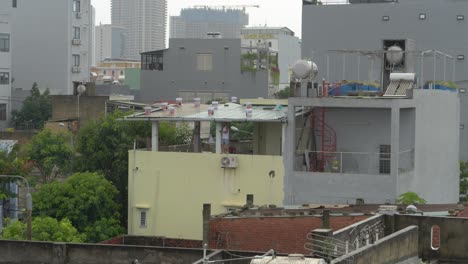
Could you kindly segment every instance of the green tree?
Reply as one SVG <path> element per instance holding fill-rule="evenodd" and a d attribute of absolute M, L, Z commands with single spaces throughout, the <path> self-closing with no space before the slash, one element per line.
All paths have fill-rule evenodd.
<path fill-rule="evenodd" d="M 68 144 L 67 135 L 60 133 L 53 133 L 50 129 L 45 129 L 31 139 L 31 141 L 27 146 L 26 150 L 28 157 L 39 171 L 41 175 L 41 179 L 42 183 L 48 183 L 54 180 L 58 174 L 67 172 L 70 168 L 70 161 L 73 153 Z"/>
<path fill-rule="evenodd" d="M 461 161 L 460 164 L 460 194 L 463 198 L 464 196 L 463 200 L 466 201 L 468 200 L 466 196 L 467 196 L 468 192 L 468 162 Z"/>
<path fill-rule="evenodd" d="M 397 203 L 409 205 L 412 204 L 426 204 L 426 201 L 417 194 L 413 192 L 407 192 L 400 195 L 397 200 Z"/>
<path fill-rule="evenodd" d="M 96 242 L 107 239 L 124 232 L 124 229 L 119 226 L 119 211 L 120 207 L 115 200 L 118 192 L 111 182 L 107 180 L 99 173 L 86 173 L 77 173 L 69 177 L 63 182 L 54 182 L 42 185 L 37 192 L 33 195 L 34 205 L 34 213 L 52 217 L 60 220 L 65 219 L 69 219 L 79 232 L 83 233 L 86 237 L 86 242 Z"/>
<path fill-rule="evenodd" d="M 278 99 L 288 99 L 290 94 L 290 88 L 289 86 L 275 93 L 274 96 Z"/>
<path fill-rule="evenodd" d="M 62 219 L 60 222 L 56 219 L 49 217 L 35 217 L 32 221 L 32 240 L 41 241 L 71 242 L 84 242 L 84 236 L 80 234 L 77 230 L 68 219 Z M 26 240 L 26 224 L 22 222 L 18 221 L 4 228 L 2 237 L 3 239 L 20 240 Z"/>
<path fill-rule="evenodd" d="M 90 171 L 102 173 L 118 190 L 117 203 L 127 205 L 128 169 L 128 151 L 133 148 L 134 141 L 137 141 L 137 147 L 147 147 L 146 143 L 151 134 L 151 126 L 149 122 L 140 121 L 138 122 L 120 121 L 126 114 L 118 111 L 109 115 L 105 118 L 96 122 L 92 122 L 85 127 L 81 129 L 78 135 L 76 149 L 79 154 L 75 159 L 75 171 L 79 171 L 83 172 Z M 126 226 L 127 207 L 121 209 L 121 222 L 122 226 Z"/>
<path fill-rule="evenodd" d="M 18 111 L 16 110 L 12 112 L 12 119 L 14 122 L 16 127 L 27 126 L 31 125 L 32 128 L 39 129 L 43 128 L 44 122 L 48 120 L 51 116 L 52 112 L 51 102 L 49 94 L 49 90 L 47 89 L 41 94 L 39 87 L 36 82 L 34 83 L 31 90 L 31 95 L 24 100 L 22 108 Z"/>

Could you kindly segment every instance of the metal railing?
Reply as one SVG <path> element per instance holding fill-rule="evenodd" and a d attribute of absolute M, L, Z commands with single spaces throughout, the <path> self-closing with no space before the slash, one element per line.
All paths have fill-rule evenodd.
<path fill-rule="evenodd" d="M 338 152 L 316 151 L 305 151 L 303 155 L 299 155 L 296 164 L 296 171 L 304 171 L 330 173 L 353 174 L 390 174 L 391 170 L 391 162 L 392 158 L 390 153 L 353 152 Z M 399 155 L 399 171 L 400 173 L 414 170 L 414 149 L 408 149 L 410 150 L 401 151 Z M 327 157 L 324 162 L 323 170 L 319 171 L 313 169 L 321 166 L 316 166 L 316 164 L 322 162 L 321 157 Z M 303 162 L 300 161 L 301 157 Z"/>

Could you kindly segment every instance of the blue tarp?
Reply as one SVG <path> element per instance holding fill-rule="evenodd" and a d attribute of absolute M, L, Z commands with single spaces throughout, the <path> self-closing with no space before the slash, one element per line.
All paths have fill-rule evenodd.
<path fill-rule="evenodd" d="M 458 91 L 457 90 L 457 89 L 449 87 L 439 84 L 435 84 L 433 88 L 437 90 L 444 90 L 454 92 Z M 426 84 L 425 86 L 424 84 L 424 89 L 430 89 L 428 84 Z"/>
<path fill-rule="evenodd" d="M 328 91 L 328 95 L 331 96 L 344 96 L 348 94 L 349 92 L 368 91 L 378 92 L 382 90 L 378 87 L 360 84 L 354 83 L 347 83 L 349 84 L 345 84 L 338 87 L 332 88 Z"/>

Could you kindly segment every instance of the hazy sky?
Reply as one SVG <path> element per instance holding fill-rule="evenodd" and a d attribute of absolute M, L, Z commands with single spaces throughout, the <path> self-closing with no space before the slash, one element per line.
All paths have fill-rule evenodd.
<path fill-rule="evenodd" d="M 297 36 L 301 36 L 301 18 L 302 0 L 289 0 L 285 1 L 277 0 L 246 0 L 242 1 L 234 0 L 168 0 L 168 10 L 169 16 L 174 15 L 179 15 L 180 9 L 185 7 L 189 7 L 195 5 L 259 5 L 261 8 L 249 8 L 247 9 L 250 19 L 250 25 L 253 26 L 263 25 L 267 24 L 269 26 L 286 26 L 295 32 Z M 92 4 L 96 9 L 96 24 L 110 24 L 110 0 L 92 0 Z"/>

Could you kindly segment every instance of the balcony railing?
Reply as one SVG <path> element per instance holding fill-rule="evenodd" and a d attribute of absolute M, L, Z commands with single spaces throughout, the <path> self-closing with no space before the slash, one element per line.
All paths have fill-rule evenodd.
<path fill-rule="evenodd" d="M 391 154 L 389 153 L 352 152 L 336 152 L 314 151 L 308 151 L 303 155 L 298 155 L 296 161 L 296 171 L 304 171 L 320 173 L 360 174 L 391 174 Z M 399 152 L 399 174 L 414 170 L 414 148 Z M 324 166 L 317 166 L 317 164 L 321 164 L 321 162 L 324 162 Z M 322 168 L 324 169 L 317 170 L 314 168 Z"/>

